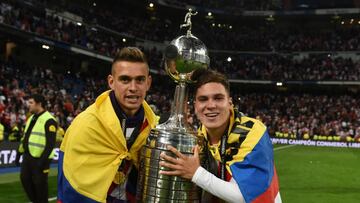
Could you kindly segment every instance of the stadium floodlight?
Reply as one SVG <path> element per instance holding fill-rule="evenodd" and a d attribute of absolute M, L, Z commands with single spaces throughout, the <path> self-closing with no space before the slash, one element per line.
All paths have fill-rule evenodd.
<path fill-rule="evenodd" d="M 46 45 L 45 46 L 43 43 L 42 48 L 45 49 L 49 50 L 50 48 L 50 46 Z"/>
<path fill-rule="evenodd" d="M 205 18 L 210 20 L 214 18 L 213 13 L 209 11 L 205 17 Z"/>

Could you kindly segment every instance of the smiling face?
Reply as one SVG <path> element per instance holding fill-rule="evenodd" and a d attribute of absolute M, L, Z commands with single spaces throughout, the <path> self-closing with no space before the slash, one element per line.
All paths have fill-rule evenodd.
<path fill-rule="evenodd" d="M 108 76 L 108 83 L 111 89 L 115 92 L 115 96 L 122 109 L 127 116 L 133 116 L 141 106 L 146 94 L 150 87 L 151 83 L 151 77 L 149 74 L 148 67 L 146 63 L 140 62 L 118 61 L 113 64 L 112 70 L 112 74 Z"/>
<path fill-rule="evenodd" d="M 232 107 L 232 100 L 225 88 L 221 83 L 214 82 L 210 82 L 204 84 L 197 89 L 195 96 L 195 101 L 194 106 L 197 117 L 206 128 L 210 136 L 221 137 L 227 128 L 229 120 Z"/>

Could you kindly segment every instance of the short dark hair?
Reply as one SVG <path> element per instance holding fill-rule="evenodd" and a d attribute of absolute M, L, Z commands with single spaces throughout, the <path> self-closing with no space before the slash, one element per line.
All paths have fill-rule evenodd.
<path fill-rule="evenodd" d="M 194 71 L 191 77 L 191 81 L 195 81 L 193 85 L 193 91 L 196 95 L 197 90 L 202 86 L 208 83 L 215 82 L 213 83 L 218 83 L 222 84 L 229 95 L 230 95 L 230 85 L 228 80 L 226 76 L 223 74 L 213 70 L 207 69 L 205 69 L 201 68 L 203 69 L 198 69 Z"/>
<path fill-rule="evenodd" d="M 112 67 L 116 62 L 123 61 L 136 62 L 140 62 L 145 63 L 148 67 L 148 62 L 146 57 L 145 55 L 139 48 L 135 47 L 125 47 L 118 51 L 114 59 L 113 60 Z M 112 70 L 113 72 L 113 69 Z"/>
<path fill-rule="evenodd" d="M 35 99 L 33 100 L 37 103 L 40 103 L 43 108 L 45 107 L 46 103 L 46 101 L 44 96 L 40 94 L 34 94 L 30 96 L 29 99 L 32 99 L 30 98 Z"/>

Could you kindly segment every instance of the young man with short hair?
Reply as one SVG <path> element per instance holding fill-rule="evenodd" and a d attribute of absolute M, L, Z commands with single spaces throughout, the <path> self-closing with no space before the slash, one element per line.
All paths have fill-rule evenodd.
<path fill-rule="evenodd" d="M 61 148 L 59 162 L 58 189 L 58 202 L 67 203 L 79 202 L 83 203 L 104 202 L 114 203 L 119 202 L 135 202 L 137 174 L 137 168 L 139 164 L 139 155 L 141 147 L 146 144 L 146 139 L 151 129 L 155 127 L 157 119 L 150 107 L 144 100 L 152 82 L 147 61 L 143 53 L 136 47 L 125 47 L 118 53 L 113 62 L 111 72 L 107 79 L 111 90 L 102 93 L 90 107 L 76 117 L 66 132 Z"/>
<path fill-rule="evenodd" d="M 260 121 L 246 116 L 234 109 L 230 93 L 230 86 L 228 81 L 224 75 L 211 70 L 200 69 L 195 71 L 192 76 L 195 88 L 194 109 L 197 117 L 201 123 L 199 130 L 199 135 L 204 137 L 207 143 L 203 152 L 207 154 L 208 166 L 200 167 L 199 152 L 199 146 L 194 147 L 194 156 L 186 156 L 171 146 L 167 148 L 177 156 L 177 159 L 162 152 L 161 156 L 165 161 L 160 162 L 160 166 L 167 167 L 173 170 L 165 171 L 160 171 L 161 174 L 179 176 L 183 178 L 189 179 L 204 190 L 208 192 L 207 195 L 203 195 L 202 202 L 234 202 L 277 203 L 281 202 L 278 184 L 278 180 L 274 164 L 272 144 L 265 125 Z"/>

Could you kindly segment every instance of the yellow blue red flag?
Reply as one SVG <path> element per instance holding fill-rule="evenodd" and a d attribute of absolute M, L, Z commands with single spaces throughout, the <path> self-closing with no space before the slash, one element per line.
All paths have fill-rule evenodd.
<path fill-rule="evenodd" d="M 143 105 L 148 125 L 143 129 L 129 151 L 127 148 L 126 141 L 121 128 L 120 122 L 115 113 L 110 100 L 109 90 L 98 97 L 95 103 L 89 107 L 75 118 L 71 125 L 67 130 L 59 152 L 58 175 L 58 203 L 73 203 L 75 202 L 82 203 L 105 202 L 108 190 L 114 179 L 116 173 L 122 160 L 130 160 L 137 168 L 138 164 L 138 153 L 145 142 L 151 128 L 155 127 L 157 120 L 155 115 L 145 101 Z"/>

